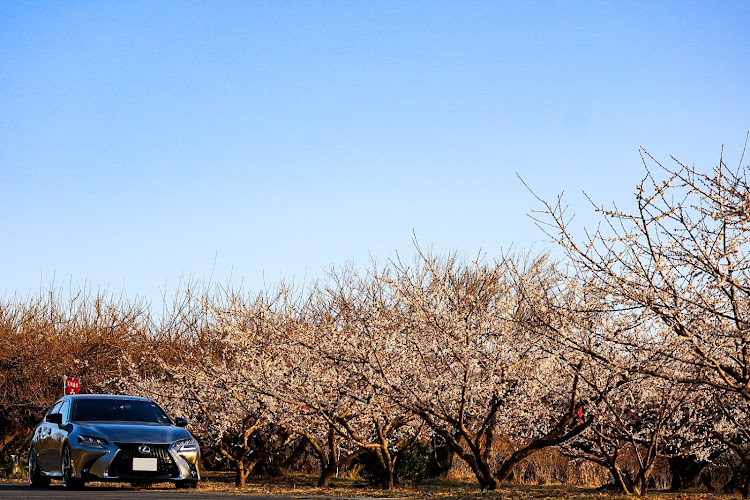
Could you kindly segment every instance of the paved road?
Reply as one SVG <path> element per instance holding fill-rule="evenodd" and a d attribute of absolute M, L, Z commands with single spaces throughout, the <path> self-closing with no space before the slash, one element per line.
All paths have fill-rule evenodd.
<path fill-rule="evenodd" d="M 0 499 L 47 500 L 61 500 L 84 499 L 88 500 L 105 499 L 161 500 L 166 499 L 176 500 L 184 498 L 189 500 L 236 499 L 242 498 L 256 500 L 287 500 L 297 499 L 301 497 L 281 496 L 272 496 L 232 492 L 218 492 L 178 490 L 171 486 L 166 486 L 162 488 L 151 487 L 146 489 L 140 489 L 117 487 L 87 487 L 79 491 L 67 491 L 63 489 L 60 483 L 54 483 L 48 488 L 36 489 L 20 483 L 0 483 Z"/>
<path fill-rule="evenodd" d="M 179 490 L 170 485 L 140 489 L 125 487 L 88 486 L 79 491 L 67 491 L 63 489 L 61 483 L 53 481 L 50 487 L 41 489 L 31 488 L 25 483 L 0 483 L 0 499 L 47 500 L 68 500 L 77 499 L 96 500 L 100 499 L 169 500 L 185 499 L 190 500 L 230 500 L 237 499 L 260 500 L 300 500 L 305 499 L 328 500 L 399 500 L 395 499 L 349 498 L 297 495 L 293 496 L 283 495 L 266 495 L 225 491 L 218 491 L 214 492 L 195 490 Z"/>

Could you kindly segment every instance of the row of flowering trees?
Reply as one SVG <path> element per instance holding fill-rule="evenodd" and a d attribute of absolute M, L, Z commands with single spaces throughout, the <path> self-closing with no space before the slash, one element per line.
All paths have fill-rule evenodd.
<path fill-rule="evenodd" d="M 617 321 L 616 328 L 600 327 L 582 335 L 579 329 L 552 329 L 556 338 L 610 370 L 635 375 L 660 387 L 656 414 L 649 414 L 659 432 L 649 439 L 658 452 L 658 440 L 675 465 L 686 456 L 699 465 L 708 463 L 728 448 L 746 469 L 748 462 L 748 403 L 750 399 L 750 247 L 750 188 L 747 177 L 749 165 L 743 166 L 744 152 L 736 166 L 727 165 L 722 154 L 715 168 L 704 172 L 673 159 L 667 166 L 642 149 L 645 176 L 635 190 L 635 204 L 631 210 L 593 205 L 602 222 L 579 237 L 567 217 L 561 196 L 555 203 L 544 202 L 537 220 L 546 233 L 564 249 L 575 281 L 594 293 L 594 300 L 586 296 L 586 310 L 604 310 L 610 321 Z M 626 439 L 640 428 L 617 423 Z M 748 495 L 747 473 L 741 486 L 744 496 Z M 648 470 L 648 453 L 640 467 Z M 674 431 L 686 429 L 674 439 Z M 679 472 L 674 474 L 678 484 L 681 479 Z"/>
<path fill-rule="evenodd" d="M 396 262 L 361 273 L 351 269 L 332 273 L 329 280 L 303 292 L 286 287 L 250 298 L 226 294 L 220 299 L 187 295 L 177 311 L 194 319 L 198 310 L 204 321 L 153 345 L 152 351 L 131 362 L 125 374 L 113 381 L 164 402 L 174 413 L 188 416 L 201 439 L 235 468 L 240 486 L 252 471 L 280 472 L 305 450 L 318 458 L 319 485 L 326 485 L 337 470 L 368 454 L 376 458 L 383 487 L 392 487 L 397 460 L 416 441 L 437 435 L 455 457 L 465 462 L 482 488 L 492 489 L 511 477 L 517 465 L 538 451 L 554 446 L 567 456 L 595 463 L 609 470 L 616 484 L 626 492 L 644 494 L 654 469 L 671 459 L 672 475 L 683 479 L 676 487 L 694 484 L 703 468 L 722 453 L 741 453 L 746 440 L 741 434 L 744 403 L 730 393 L 696 381 L 676 381 L 641 369 L 654 355 L 642 347 L 657 329 L 640 311 L 603 311 L 596 293 L 576 287 L 544 257 L 508 256 L 496 262 L 461 261 L 454 256 L 438 257 L 420 251 L 409 264 Z M 628 338 L 620 344 L 599 345 L 601 336 Z M 186 325 L 185 319 L 167 321 L 174 325 Z"/>
<path fill-rule="evenodd" d="M 580 379 L 582 357 L 532 330 L 525 279 L 549 266 L 544 258 L 533 260 L 508 257 L 496 262 L 464 262 L 453 256 L 441 258 L 420 252 L 412 264 L 394 263 L 362 274 L 350 269 L 332 273 L 330 279 L 302 293 L 283 287 L 248 300 L 228 295 L 222 302 L 203 300 L 210 312 L 212 340 L 205 351 L 199 338 L 183 338 L 185 355 L 155 355 L 151 365 L 134 362 L 125 383 L 151 395 L 173 394 L 173 409 L 205 424 L 205 432 L 236 467 L 240 484 L 262 455 L 249 441 L 253 434 L 267 427 L 286 429 L 289 449 L 305 442 L 319 458 L 320 484 L 326 485 L 337 469 L 368 452 L 376 456 L 384 487 L 392 487 L 397 459 L 416 441 L 431 433 L 440 437 L 454 454 L 466 462 L 482 487 L 493 489 L 512 474 L 514 466 L 536 451 L 563 443 L 584 430 L 591 422 L 577 416 L 585 404 L 595 405 L 597 399 Z M 498 438 L 514 444 L 518 448 L 509 456 L 498 456 Z M 227 433 L 239 437 L 242 445 L 233 453 L 223 445 Z"/>
<path fill-rule="evenodd" d="M 495 259 L 439 255 L 415 245 L 413 259 L 374 263 L 367 269 L 343 268 L 305 289 L 282 285 L 251 296 L 229 288 L 209 291 L 186 286 L 158 316 L 141 306 L 77 295 L 61 309 L 60 298 L 2 305 L 0 310 L 2 383 L 29 384 L 29 392 L 3 395 L 3 443 L 22 435 L 50 399 L 50 374 L 77 369 L 90 389 L 137 392 L 158 399 L 174 414 L 186 416 L 210 455 L 234 468 L 240 486 L 251 473 L 282 474 L 305 456 L 316 458 L 320 485 L 326 485 L 339 469 L 367 459 L 375 464 L 380 485 L 393 488 L 398 463 L 416 443 L 439 441 L 453 458 L 464 463 L 484 490 L 512 479 L 521 464 L 541 451 L 553 449 L 572 460 L 587 461 L 609 471 L 615 484 L 626 493 L 645 494 L 656 468 L 669 468 L 674 489 L 705 483 L 709 487 L 717 486 L 716 463 L 730 464 L 721 484 L 748 493 L 750 454 L 747 420 L 750 409 L 750 342 L 747 244 L 750 201 L 744 167 L 729 169 L 721 159 L 715 170 L 704 173 L 679 163 L 668 169 L 643 152 L 645 178 L 636 191 L 633 211 L 596 207 L 603 224 L 579 236 L 566 215 L 562 198 L 553 203 L 542 200 L 536 221 L 565 252 L 565 259 L 554 263 L 547 255 L 504 254 Z"/>
<path fill-rule="evenodd" d="M 220 301 L 204 300 L 215 334 L 215 355 L 189 364 L 162 359 L 157 377 L 139 379 L 140 384 L 181 382 L 195 389 L 181 401 L 209 418 L 208 400 L 224 391 L 222 400 L 234 400 L 238 411 L 220 420 L 225 426 L 214 433 L 218 443 L 229 430 L 245 440 L 231 459 L 245 475 L 261 456 L 246 438 L 269 426 L 284 429 L 288 437 L 277 444 L 292 450 L 309 445 L 320 461 L 320 485 L 326 484 L 336 469 L 367 453 L 376 455 L 385 488 L 393 486 L 395 463 L 412 443 L 426 434 L 438 436 L 455 456 L 466 463 L 482 488 L 492 489 L 511 477 L 517 464 L 542 449 L 556 447 L 569 456 L 594 462 L 609 470 L 616 484 L 626 492 L 644 494 L 655 467 L 669 463 L 674 488 L 695 484 L 704 468 L 727 453 L 745 468 L 748 462 L 746 426 L 750 397 L 750 327 L 747 322 L 749 288 L 747 251 L 749 198 L 745 167 L 728 168 L 721 157 L 718 166 L 707 174 L 677 162 L 675 168 L 664 167 L 643 151 L 645 178 L 636 190 L 633 212 L 597 207 L 603 225 L 576 238 L 559 198 L 556 203 L 543 202 L 537 221 L 566 252 L 567 260 L 554 264 L 546 256 L 504 255 L 494 261 L 433 254 L 416 247 L 414 260 L 374 264 L 366 271 L 343 269 L 305 291 L 285 287 L 250 298 L 227 294 Z M 747 494 L 746 471 L 732 480 Z"/>

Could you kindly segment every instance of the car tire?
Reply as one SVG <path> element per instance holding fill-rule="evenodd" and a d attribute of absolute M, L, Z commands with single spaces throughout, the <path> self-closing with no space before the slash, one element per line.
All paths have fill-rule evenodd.
<path fill-rule="evenodd" d="M 85 483 L 82 479 L 74 477 L 73 470 L 72 454 L 69 445 L 66 444 L 63 448 L 61 469 L 62 471 L 62 478 L 64 489 L 73 490 L 81 489 Z"/>
<path fill-rule="evenodd" d="M 36 450 L 32 447 L 29 451 L 29 486 L 36 488 L 44 488 L 49 486 L 51 481 L 49 477 L 42 475 L 37 461 Z"/>

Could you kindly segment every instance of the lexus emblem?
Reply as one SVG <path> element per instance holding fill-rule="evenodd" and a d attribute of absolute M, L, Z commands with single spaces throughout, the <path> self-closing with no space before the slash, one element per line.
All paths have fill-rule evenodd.
<path fill-rule="evenodd" d="M 145 445 L 140 445 L 142 446 L 139 446 L 138 450 L 141 454 L 146 455 L 150 454 L 151 450 L 149 446 Z"/>

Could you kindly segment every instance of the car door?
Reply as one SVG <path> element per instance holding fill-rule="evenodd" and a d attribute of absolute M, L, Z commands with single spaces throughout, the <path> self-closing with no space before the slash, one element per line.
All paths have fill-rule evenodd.
<path fill-rule="evenodd" d="M 62 472 L 61 462 L 62 464 L 62 449 L 68 434 L 68 424 L 70 420 L 70 401 L 64 400 L 56 412 L 62 414 L 63 419 L 61 424 L 49 423 L 51 429 L 49 435 L 49 441 L 48 446 L 50 465 L 50 471 L 58 472 Z"/>
<path fill-rule="evenodd" d="M 47 436 L 49 429 L 45 417 L 36 428 L 33 440 L 34 447 L 37 453 L 37 464 L 41 471 L 47 471 L 45 466 L 42 452 L 45 445 Z"/>
<path fill-rule="evenodd" d="M 39 426 L 36 444 L 39 457 L 39 465 L 42 471 L 51 472 L 59 470 L 59 466 L 52 462 L 50 449 L 51 443 L 51 436 L 53 427 L 57 429 L 57 425 L 48 421 L 49 414 L 57 413 L 62 405 L 62 401 L 58 401 L 47 413 L 41 425 Z"/>

